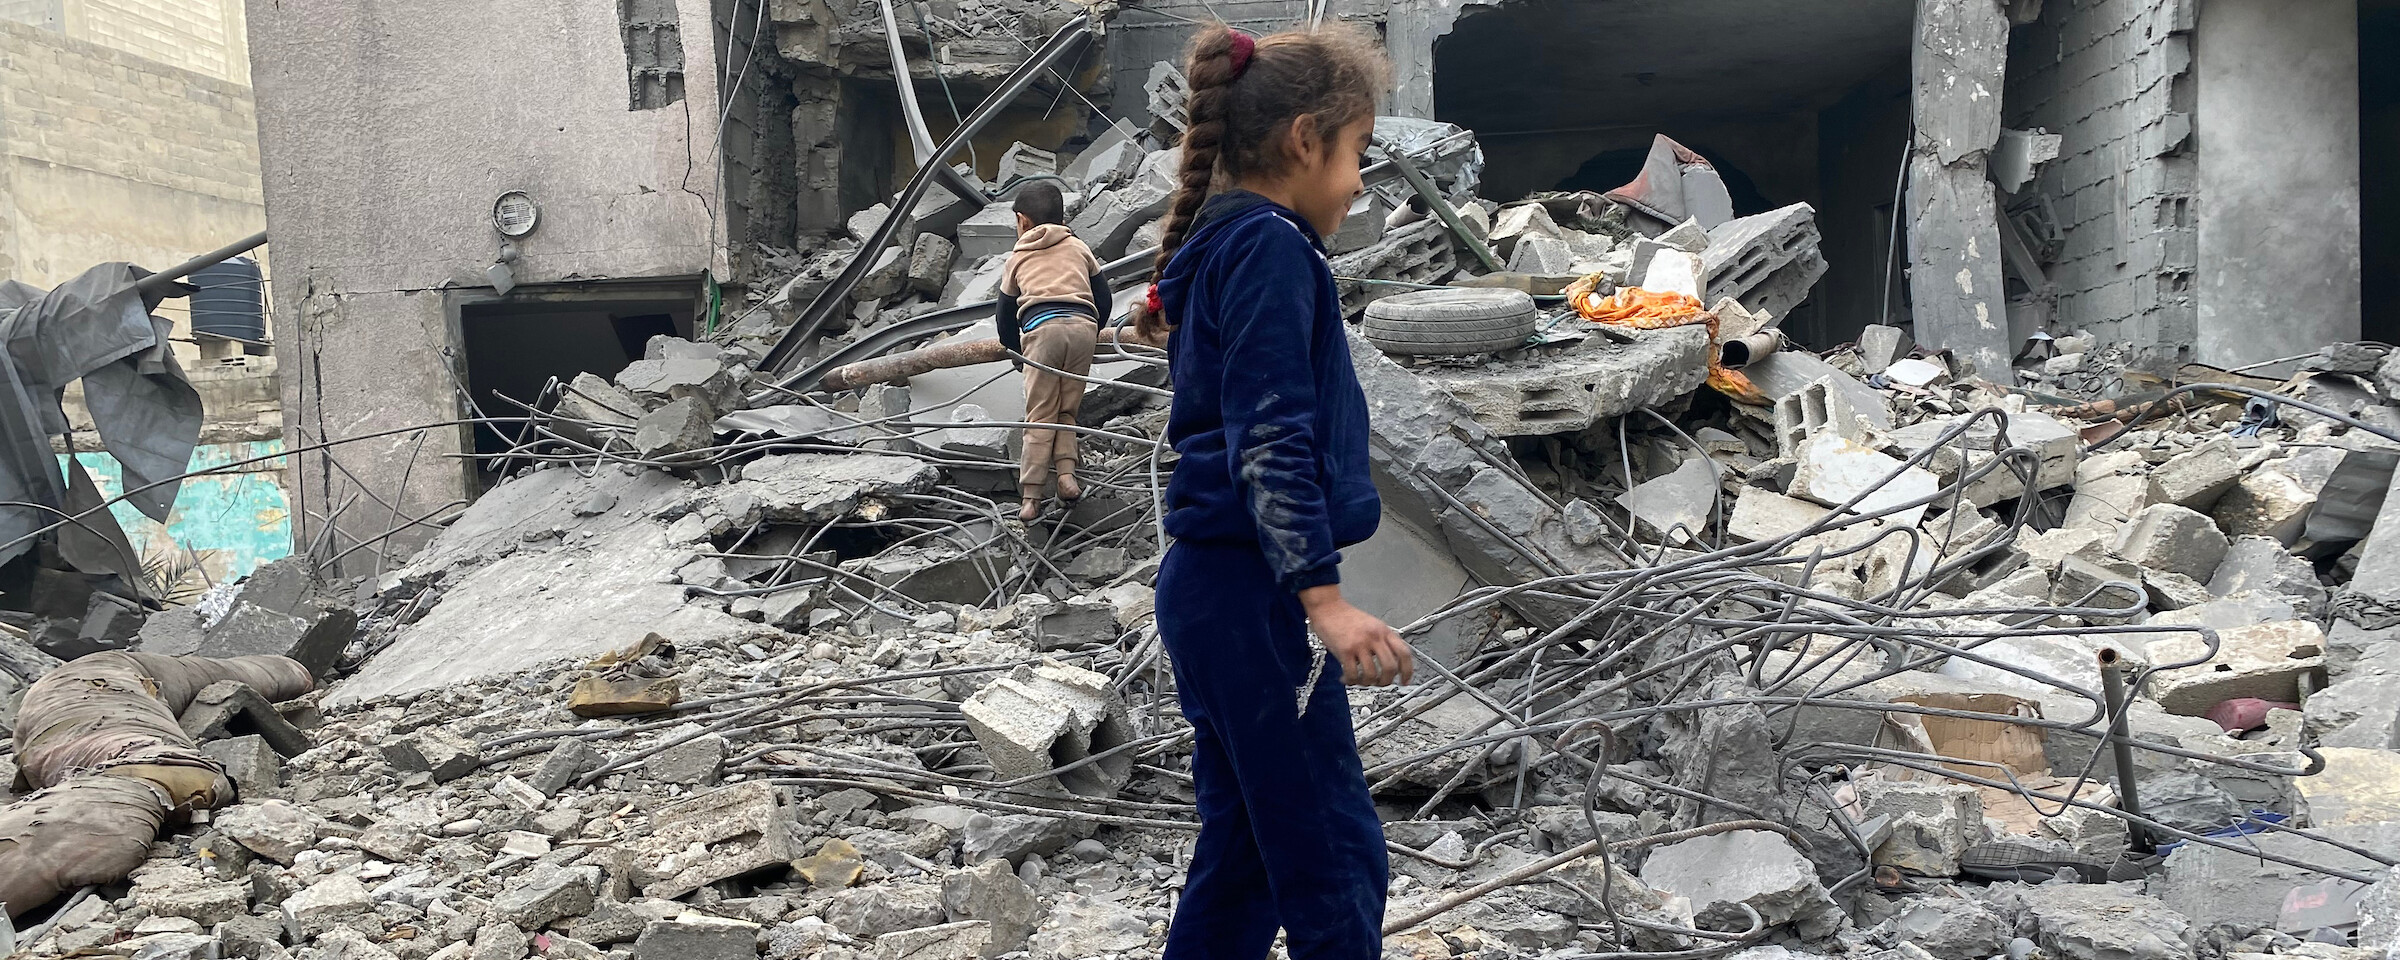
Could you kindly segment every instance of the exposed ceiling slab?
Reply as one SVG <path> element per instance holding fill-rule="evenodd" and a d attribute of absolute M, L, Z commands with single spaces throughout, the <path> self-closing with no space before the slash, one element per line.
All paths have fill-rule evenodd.
<path fill-rule="evenodd" d="M 1755 0 L 1506 0 L 1489 6 L 1470 7 L 1435 48 L 1436 115 L 1489 135 L 1655 123 L 1661 119 L 1774 115 L 1829 103 L 1907 53 L 1915 0 L 1825 0 L 1760 3 Z"/>

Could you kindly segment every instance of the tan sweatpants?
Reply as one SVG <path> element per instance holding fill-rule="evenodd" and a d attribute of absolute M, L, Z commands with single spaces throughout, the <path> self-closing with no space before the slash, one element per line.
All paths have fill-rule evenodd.
<path fill-rule="evenodd" d="M 1093 320 L 1064 315 L 1047 320 L 1024 337 L 1024 354 L 1038 364 L 1080 376 L 1088 375 L 1092 365 L 1098 326 Z M 1077 434 L 1073 431 L 1026 428 L 1020 459 L 1020 489 L 1036 497 L 1049 483 L 1053 469 L 1060 476 L 1073 477 L 1077 460 Z M 1076 424 L 1085 384 L 1028 365 L 1024 371 L 1026 423 Z"/>

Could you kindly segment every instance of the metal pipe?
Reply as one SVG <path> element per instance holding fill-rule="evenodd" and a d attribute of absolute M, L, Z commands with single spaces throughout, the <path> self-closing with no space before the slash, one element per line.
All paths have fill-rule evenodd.
<path fill-rule="evenodd" d="M 894 202 L 891 211 L 841 273 L 810 302 L 763 359 L 760 369 L 770 375 L 782 375 L 797 359 L 800 348 L 815 336 L 874 264 L 876 255 L 891 244 L 902 221 L 907 219 L 949 157 L 993 119 L 1052 64 L 1082 50 L 1090 39 L 1091 19 L 1088 14 L 1075 17 L 1003 81 L 1000 87 L 973 111 L 931 155 L 923 159 L 918 170 Z"/>
<path fill-rule="evenodd" d="M 1407 181 L 1414 190 L 1470 251 L 1488 272 L 1500 272 L 1503 268 L 1484 241 L 1471 233 L 1453 206 L 1441 195 L 1434 183 L 1407 158 L 1406 151 L 1385 144 L 1382 148 L 1388 159 Z"/>
<path fill-rule="evenodd" d="M 1738 370 L 1774 352 L 1780 347 L 1781 337 L 1773 332 L 1763 332 L 1746 337 L 1725 341 L 1720 347 L 1720 366 L 1730 370 Z"/>
<path fill-rule="evenodd" d="M 152 274 L 134 284 L 137 291 L 147 296 L 161 296 L 172 297 L 185 295 L 175 286 L 176 282 L 197 271 L 223 262 L 267 243 L 268 235 L 264 229 L 234 243 L 194 258 L 164 271 Z"/>
<path fill-rule="evenodd" d="M 904 49 L 891 0 L 879 0 L 896 85 L 912 147 L 920 159 L 934 156 L 937 148 L 923 117 L 913 86 L 913 77 Z M 936 166 L 935 175 L 938 182 L 955 195 L 980 209 L 989 203 L 989 199 L 944 162 Z M 931 54 L 932 40 L 929 34 L 925 39 Z"/>
<path fill-rule="evenodd" d="M 2136 790 L 2136 774 L 2127 713 L 2127 695 L 2122 673 L 2125 665 L 2115 648 L 2103 648 L 2097 655 L 2103 683 L 2103 695 L 2109 716 L 2109 733 L 2115 765 L 2119 808 L 2127 814 L 2131 849 L 2145 851 L 2151 848 L 2144 826 L 2139 820 L 2141 809 Z"/>

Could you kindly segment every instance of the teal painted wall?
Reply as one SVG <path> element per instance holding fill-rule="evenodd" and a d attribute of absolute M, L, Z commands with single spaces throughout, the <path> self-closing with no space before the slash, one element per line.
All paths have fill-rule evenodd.
<path fill-rule="evenodd" d="M 177 567 L 197 567 L 186 579 L 205 579 L 199 586 L 232 582 L 262 565 L 292 553 L 288 495 L 282 486 L 284 459 L 282 440 L 203 445 L 195 449 L 189 469 L 199 470 L 260 457 L 269 458 L 224 472 L 186 478 L 166 524 L 154 522 L 126 503 L 113 504 L 111 511 L 147 564 L 164 555 L 178 557 Z M 104 451 L 74 454 L 106 497 L 113 498 L 124 492 L 120 465 Z"/>

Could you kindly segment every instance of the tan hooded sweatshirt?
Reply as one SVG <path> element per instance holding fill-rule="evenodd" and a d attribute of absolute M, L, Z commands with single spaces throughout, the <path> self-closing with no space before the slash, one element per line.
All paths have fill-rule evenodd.
<path fill-rule="evenodd" d="M 1096 306 L 1090 283 L 1102 268 L 1092 251 L 1063 224 L 1040 224 L 1021 234 L 1004 269 L 999 292 L 1016 298 L 1020 312 L 1037 304 L 1071 302 L 1089 309 Z"/>

